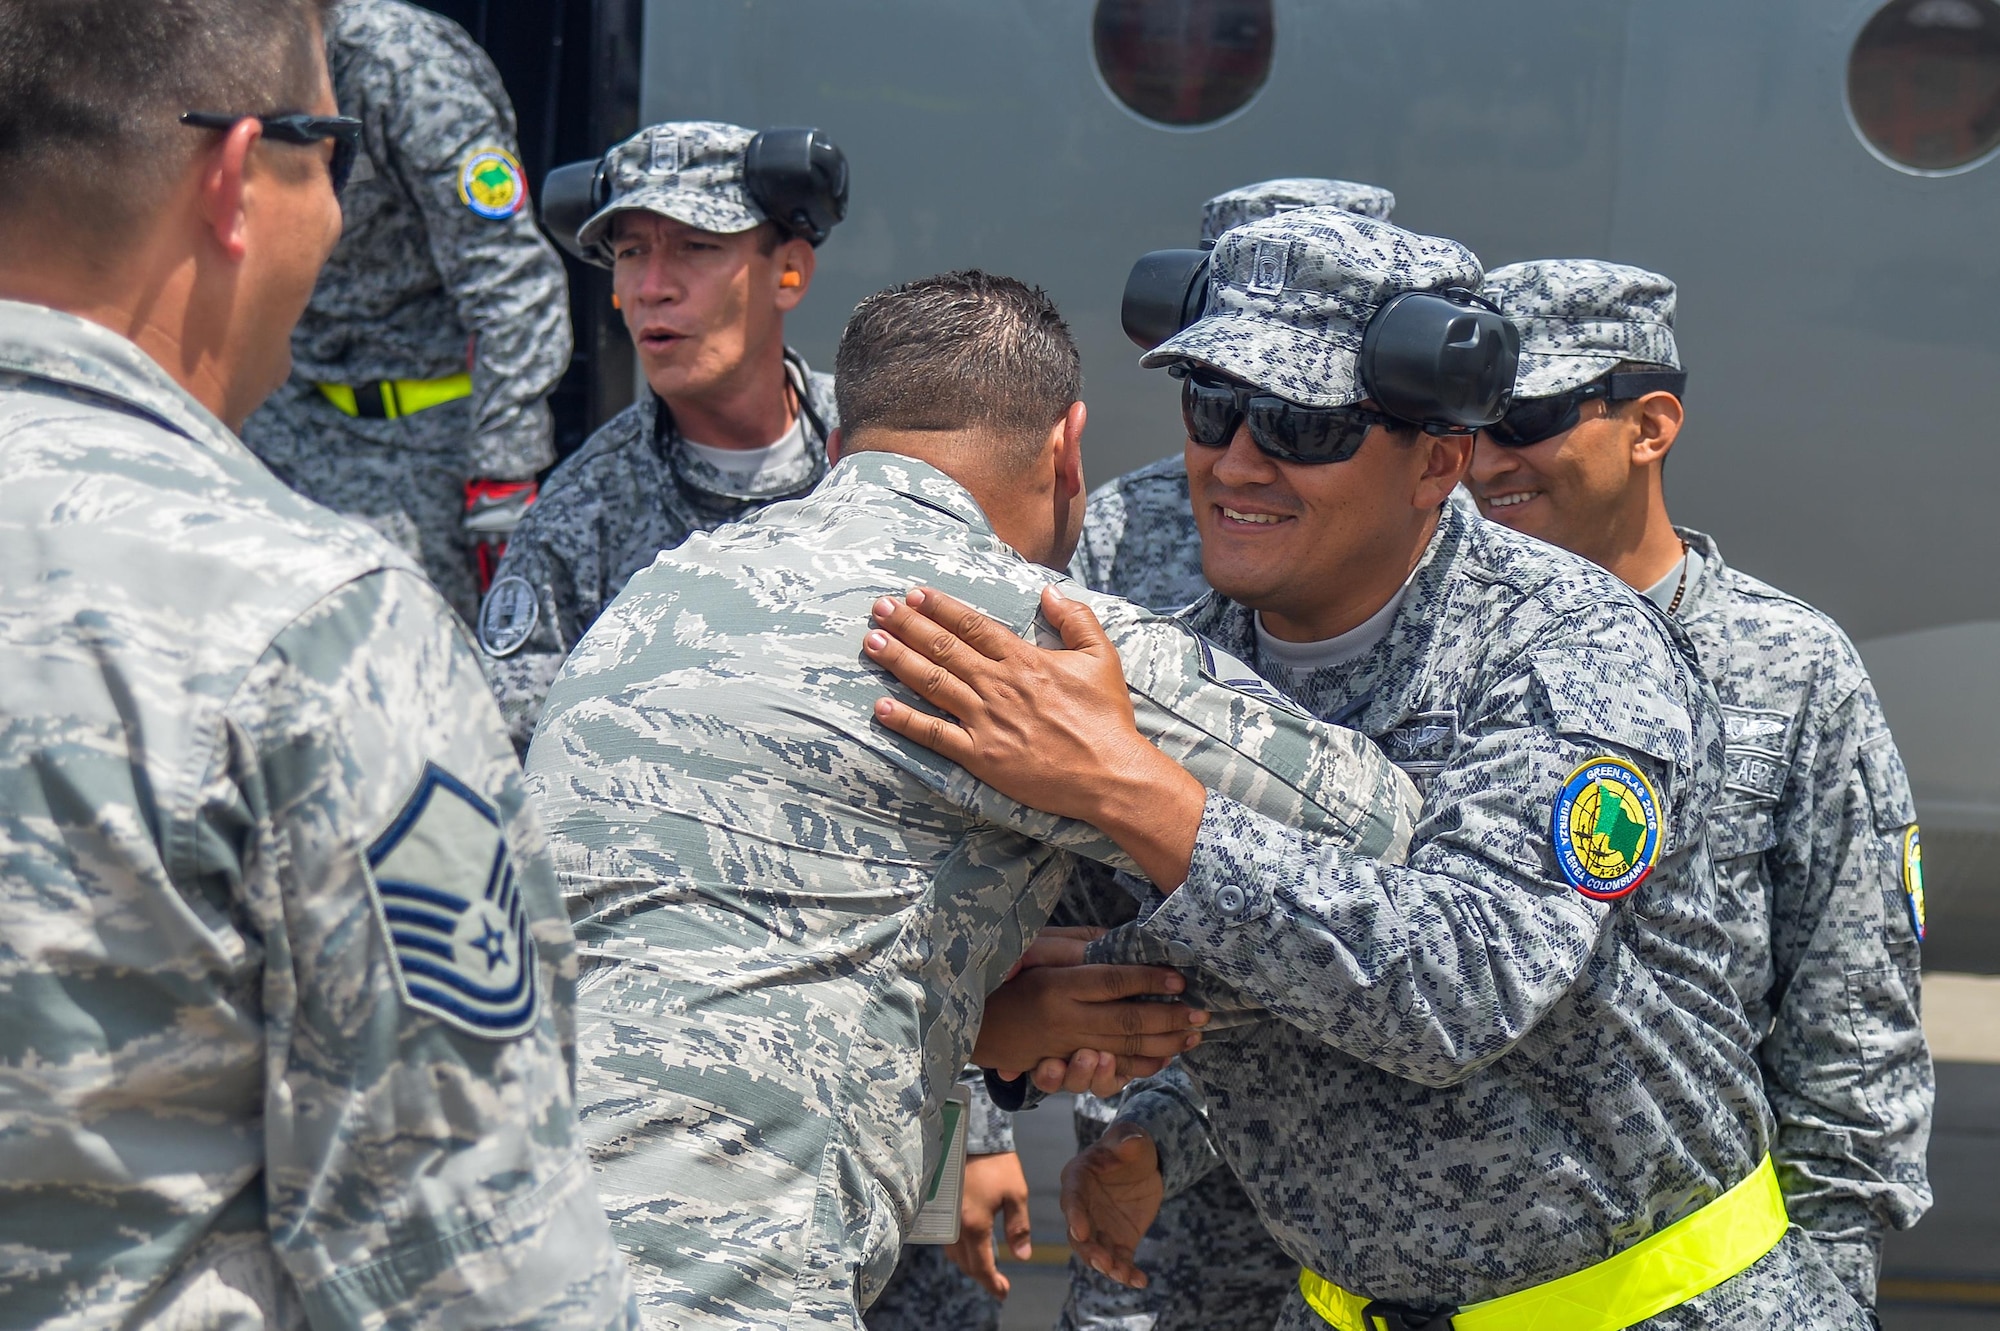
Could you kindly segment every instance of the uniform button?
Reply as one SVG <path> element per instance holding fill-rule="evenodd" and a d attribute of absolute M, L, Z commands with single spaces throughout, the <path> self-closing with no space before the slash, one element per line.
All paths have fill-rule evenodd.
<path fill-rule="evenodd" d="M 1169 961 L 1177 965 L 1191 965 L 1195 958 L 1194 948 L 1183 942 L 1176 941 L 1168 943 L 1167 950 Z"/>
<path fill-rule="evenodd" d="M 1233 883 L 1224 885 L 1216 892 L 1216 904 L 1225 915 L 1235 915 L 1243 909 L 1246 901 L 1246 895 L 1241 887 Z"/>

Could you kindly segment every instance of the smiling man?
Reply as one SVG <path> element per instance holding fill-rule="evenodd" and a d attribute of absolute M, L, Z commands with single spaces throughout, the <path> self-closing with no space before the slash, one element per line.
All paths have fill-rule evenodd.
<path fill-rule="evenodd" d="M 808 493 L 826 473 L 825 442 L 837 421 L 831 376 L 815 373 L 784 342 L 784 320 L 811 288 L 815 247 L 766 216 L 745 185 L 745 155 L 754 131 L 716 122 L 669 122 L 651 126 L 607 152 L 602 170 L 610 194 L 579 231 L 578 244 L 613 272 L 614 291 L 649 391 L 605 425 L 550 475 L 540 498 L 515 530 L 477 621 L 487 672 L 517 748 L 526 752 L 548 687 L 568 652 L 634 572 L 691 535 L 746 516 L 764 505 Z"/>
<path fill-rule="evenodd" d="M 1773 1152 L 1790 1213 L 1860 1303 L 1873 1305 L 1883 1233 L 1913 1225 L 1930 1203 L 1925 1157 L 1935 1087 L 1918 1012 L 1923 909 L 1920 841 L 1906 775 L 1862 661 L 1841 628 L 1809 605 L 1726 565 L 1709 535 L 1673 525 L 1664 500 L 1664 465 L 1684 422 L 1673 282 L 1640 268 L 1589 260 L 1545 260 L 1508 266 L 1489 274 L 1487 292 L 1515 320 L 1524 340 L 1516 403 L 1506 418 L 1479 438 L 1468 486 L 1487 518 L 1591 558 L 1643 593 L 1687 630 L 1724 708 L 1728 778 L 1709 830 L 1720 879 L 1722 917 L 1734 944 L 1731 978 L 1748 1015 L 1778 1131 Z"/>
<path fill-rule="evenodd" d="M 1171 960 L 1188 971 L 1191 994 L 1268 1015 L 1236 1028 L 1221 1020 L 1163 1076 L 1134 1086 L 1104 1138 L 1065 1171 L 1064 1203 L 1077 1251 L 1105 1274 L 1143 1284 L 1133 1255 L 1160 1202 L 1226 1160 L 1274 1237 L 1306 1270 L 1276 1320 L 1279 1331 L 1457 1326 L 1862 1328 L 1866 1318 L 1806 1240 L 1789 1230 L 1767 1156 L 1771 1129 L 1728 968 L 1705 825 L 1721 784 L 1722 721 L 1685 643 L 1628 588 L 1589 563 L 1484 521 L 1454 494 L 1474 451 L 1464 418 L 1422 405 L 1498 399 L 1452 391 L 1481 265 L 1462 245 L 1328 209 L 1307 209 L 1230 230 L 1215 247 L 1204 315 L 1141 361 L 1180 374 L 1188 477 L 1211 594 L 1180 618 L 1317 716 L 1371 735 L 1424 795 L 1406 865 L 1346 854 L 1209 792 L 1131 744 L 1114 674 L 1087 675 L 1077 658 L 1116 659 L 1072 605 L 1059 626 L 1080 651 L 990 650 L 998 635 L 939 594 L 887 609 L 864 647 L 957 725 L 885 698 L 876 715 L 1026 805 L 1085 821 L 1114 839 L 1162 889 L 1102 949 L 1117 960 Z M 1401 337 L 1393 312 L 1436 302 L 1440 346 Z M 1411 354 L 1368 368 L 1384 338 Z"/>

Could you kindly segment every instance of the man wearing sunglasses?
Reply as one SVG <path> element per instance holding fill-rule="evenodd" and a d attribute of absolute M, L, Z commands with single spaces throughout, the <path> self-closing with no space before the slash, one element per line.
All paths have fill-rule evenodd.
<path fill-rule="evenodd" d="M 233 432 L 287 374 L 289 333 L 341 228 L 335 180 L 356 127 L 334 115 L 317 4 L 304 0 L 0 0 L 0 506 L 0 1203 L 0 1327 L 531 1327 L 579 1331 L 632 1324 L 628 1279 L 579 1148 L 572 1083 L 575 947 L 545 846 L 470 642 L 416 565 L 379 536 L 299 497 L 270 474 Z"/>
<path fill-rule="evenodd" d="M 1201 573 L 1201 545 L 1191 509 L 1185 460 L 1177 453 L 1113 480 L 1091 494 L 1082 537 L 1070 572 L 1089 586 L 1166 613 L 1190 604 L 1210 590 Z M 1328 207 L 1387 221 L 1394 207 L 1394 195 L 1382 187 L 1341 180 L 1314 178 L 1279 178 L 1241 187 L 1209 199 L 1201 209 L 1200 246 L 1210 249 L 1226 230 L 1286 211 L 1308 207 Z M 1244 1316 L 1239 1303 L 1218 1316 Z"/>
<path fill-rule="evenodd" d="M 1052 615 L 1070 652 L 1013 645 L 941 593 L 885 613 L 865 648 L 949 720 L 885 700 L 876 713 L 889 728 L 934 747 L 1015 800 L 1100 827 L 1159 885 L 1100 954 L 1181 964 L 1196 998 L 1265 1017 L 1232 1030 L 1228 1011 L 1174 1068 L 1127 1094 L 1117 1120 L 1065 1173 L 1064 1203 L 1077 1252 L 1104 1274 L 1143 1284 L 1131 1258 L 1159 1203 L 1225 1159 L 1272 1234 L 1305 1269 L 1276 1326 L 1368 1331 L 1437 1325 L 1448 1311 L 1458 1327 L 1855 1327 L 1863 1313 L 1786 1219 L 1767 1160 L 1771 1130 L 1733 992 L 1703 824 L 1720 791 L 1721 719 L 1690 655 L 1630 589 L 1588 563 L 1484 521 L 1454 494 L 1474 451 L 1458 402 L 1498 403 L 1458 381 L 1496 363 L 1459 360 L 1460 330 L 1489 335 L 1470 295 L 1483 277 L 1475 256 L 1456 244 L 1325 209 L 1289 213 L 1227 232 L 1214 248 L 1205 314 L 1141 361 L 1181 374 L 1190 489 L 1212 594 L 1183 618 L 1315 714 L 1373 735 L 1425 797 L 1406 866 L 1365 860 L 1207 794 L 1130 743 L 1108 645 L 1081 606 Z M 1435 359 L 1379 355 L 1401 308 L 1438 313 Z"/>
<path fill-rule="evenodd" d="M 1931 1202 L 1924 1156 L 1935 1089 L 1919 1018 L 1919 951 L 1923 917 L 1920 842 L 1906 776 L 1864 666 L 1846 635 L 1821 612 L 1725 564 L 1712 537 L 1672 524 L 1664 498 L 1664 463 L 1681 430 L 1684 381 L 1673 328 L 1676 292 L 1669 279 L 1635 267 L 1588 260 L 1542 260 L 1491 272 L 1485 290 L 1519 325 L 1524 343 L 1515 402 L 1505 418 L 1480 436 L 1467 486 L 1488 519 L 1584 555 L 1636 588 L 1684 627 L 1723 706 L 1727 748 L 1726 788 L 1708 829 L 1734 949 L 1731 980 L 1748 1014 L 1778 1134 L 1772 1150 L 1791 1216 L 1861 1304 L 1873 1306 L 1882 1234 L 1914 1224 Z"/>
<path fill-rule="evenodd" d="M 416 557 L 453 608 L 470 623 L 512 529 L 535 498 L 537 473 L 554 460 L 548 396 L 568 366 L 571 350 L 566 275 L 530 209 L 511 103 L 488 56 L 452 21 L 403 0 L 339 0 L 328 21 L 327 52 L 339 106 L 364 124 L 342 195 L 345 231 L 293 336 L 294 374 L 245 427 L 244 439 L 288 484 L 318 502 L 369 523 Z"/>

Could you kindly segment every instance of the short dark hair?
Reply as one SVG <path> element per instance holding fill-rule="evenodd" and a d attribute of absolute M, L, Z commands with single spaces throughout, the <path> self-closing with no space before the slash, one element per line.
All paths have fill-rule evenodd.
<path fill-rule="evenodd" d="M 967 268 L 908 282 L 867 297 L 858 305 L 843 331 L 836 357 L 836 393 L 843 433 L 851 436 L 871 428 L 914 431 L 988 430 L 1017 439 L 1024 449 L 1038 442 L 1082 394 L 1081 357 L 1068 327 L 1048 294 L 1012 278 Z"/>
<path fill-rule="evenodd" d="M 0 217 L 44 217 L 97 239 L 120 236 L 153 215 L 155 206 L 197 150 L 213 142 L 213 136 L 182 126 L 177 117 L 187 110 L 268 114 L 303 110 L 318 88 L 323 21 L 334 0 L 0 0 Z"/>

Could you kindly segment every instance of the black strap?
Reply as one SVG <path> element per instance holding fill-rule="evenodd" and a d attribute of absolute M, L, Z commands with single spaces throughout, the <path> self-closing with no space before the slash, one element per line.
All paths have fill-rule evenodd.
<path fill-rule="evenodd" d="M 1608 376 L 1609 384 L 1608 398 L 1620 401 L 1633 400 L 1654 392 L 1668 392 L 1684 398 L 1687 375 L 1685 371 L 1662 371 L 1612 373 Z"/>
<path fill-rule="evenodd" d="M 371 381 L 353 386 L 357 417 L 369 419 L 388 419 L 381 382 Z"/>

